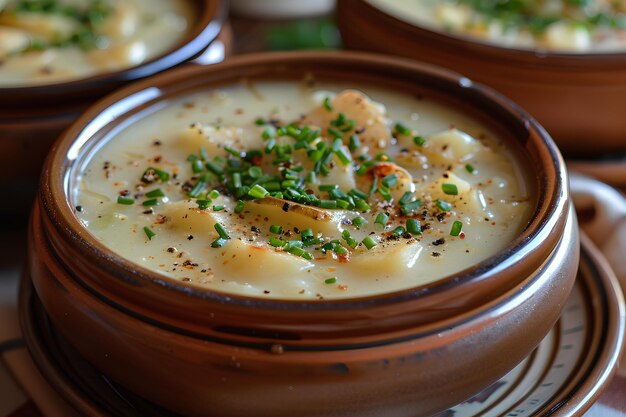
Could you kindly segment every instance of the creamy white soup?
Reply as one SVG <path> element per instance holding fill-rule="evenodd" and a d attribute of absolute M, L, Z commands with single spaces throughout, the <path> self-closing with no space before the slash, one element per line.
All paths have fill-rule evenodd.
<path fill-rule="evenodd" d="M 618 52 L 626 49 L 626 1 L 622 0 L 428 0 L 368 0 L 368 2 L 394 16 L 407 22 L 460 35 L 466 35 L 502 46 L 525 49 L 542 49 L 570 53 L 587 53 Z"/>
<path fill-rule="evenodd" d="M 45 84 L 63 82 L 136 66 L 166 52 L 180 42 L 191 24 L 193 11 L 189 2 L 169 0 L 0 0 L 0 87 Z"/>
<path fill-rule="evenodd" d="M 140 265 L 184 283 L 228 293 L 287 299 L 333 299 L 387 293 L 435 281 L 482 261 L 510 244 L 528 223 L 533 204 L 518 164 L 496 135 L 483 124 L 432 100 L 369 86 L 267 81 L 252 84 L 247 82 L 196 94 L 163 106 L 116 131 L 88 161 L 78 177 L 75 192 L 76 214 L 85 227 L 111 250 Z"/>

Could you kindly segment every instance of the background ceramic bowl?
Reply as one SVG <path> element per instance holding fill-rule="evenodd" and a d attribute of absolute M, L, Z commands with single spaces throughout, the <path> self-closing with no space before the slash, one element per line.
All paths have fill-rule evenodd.
<path fill-rule="evenodd" d="M 466 399 L 509 371 L 538 344 L 556 321 L 573 284 L 578 264 L 579 244 L 575 217 L 571 208 L 564 163 L 545 131 L 529 116 L 501 96 L 445 70 L 390 57 L 352 53 L 287 53 L 240 56 L 214 66 L 181 68 L 130 86 L 100 101 L 73 124 L 54 147 L 44 169 L 38 200 L 30 223 L 28 272 L 51 320 L 72 346 L 99 370 L 133 392 L 157 404 L 185 415 L 239 416 L 248 414 L 258 416 L 406 416 L 429 415 Z M 89 154 L 111 129 L 162 101 L 236 82 L 242 78 L 299 80 L 312 72 L 320 81 L 364 82 L 441 101 L 485 122 L 517 153 L 530 188 L 537 196 L 529 226 L 500 253 L 474 266 L 434 283 L 389 294 L 343 300 L 287 301 L 259 299 L 187 287 L 126 260 L 107 249 L 84 228 L 73 212 L 72 184 Z"/>
<path fill-rule="evenodd" d="M 0 194 L 12 196 L 13 203 L 0 205 L 0 214 L 8 214 L 26 216 L 32 203 L 35 187 L 43 161 L 53 141 L 90 105 L 108 93 L 132 81 L 150 76 L 178 65 L 201 55 L 221 35 L 229 40 L 228 28 L 224 29 L 224 24 L 227 14 L 226 2 L 219 0 L 191 1 L 197 10 L 196 19 L 183 39 L 169 52 L 131 68 L 60 83 L 43 85 L 0 88 Z"/>
<path fill-rule="evenodd" d="M 626 118 L 623 113 L 626 103 L 626 53 L 590 54 L 562 54 L 550 52 L 538 52 L 501 47 L 474 39 L 435 31 L 408 23 L 363 0 L 339 0 L 337 8 L 340 28 L 345 45 L 350 48 L 395 54 L 443 66 L 462 73 L 476 81 L 482 82 L 499 91 L 525 108 L 548 130 L 566 156 L 596 156 L 603 153 L 622 152 L 626 149 Z"/>

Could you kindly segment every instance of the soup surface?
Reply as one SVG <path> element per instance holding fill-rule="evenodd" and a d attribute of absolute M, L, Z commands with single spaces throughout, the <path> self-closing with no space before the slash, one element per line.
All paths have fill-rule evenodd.
<path fill-rule="evenodd" d="M 113 251 L 145 267 L 186 283 L 229 293 L 288 299 L 321 299 L 354 297 L 390 292 L 431 282 L 476 264 L 507 246 L 527 224 L 534 204 L 514 159 L 490 130 L 469 117 L 429 99 L 367 86 L 326 84 L 309 82 L 248 82 L 203 92 L 150 109 L 111 133 L 109 138 L 87 159 L 76 181 L 74 200 L 77 216 L 87 229 Z"/>
<path fill-rule="evenodd" d="M 373 5 L 402 20 L 433 29 L 446 31 L 454 34 L 467 35 L 502 46 L 524 49 L 542 49 L 568 53 L 586 53 L 619 52 L 626 49 L 626 1 L 592 0 L 462 0 L 367 0 Z"/>
<path fill-rule="evenodd" d="M 192 8 L 187 1 L 159 0 L 0 0 L 0 87 L 58 83 L 123 69 L 138 65 L 164 53 L 175 46 L 184 36 L 192 20 Z"/>

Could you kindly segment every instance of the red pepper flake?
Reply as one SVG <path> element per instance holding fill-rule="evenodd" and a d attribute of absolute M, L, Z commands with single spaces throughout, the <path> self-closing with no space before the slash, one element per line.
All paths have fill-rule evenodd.
<path fill-rule="evenodd" d="M 262 156 L 261 156 L 256 155 L 251 158 L 251 162 L 253 165 L 260 166 L 262 162 Z"/>

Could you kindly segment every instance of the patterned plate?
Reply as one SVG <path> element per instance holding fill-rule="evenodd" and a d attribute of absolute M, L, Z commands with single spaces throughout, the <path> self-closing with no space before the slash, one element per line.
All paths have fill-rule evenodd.
<path fill-rule="evenodd" d="M 597 251 L 583 238 L 580 267 L 577 282 L 558 322 L 535 350 L 512 371 L 479 394 L 449 410 L 439 413 L 437 417 L 501 416 L 511 417 L 546 416 L 580 416 L 590 407 L 608 382 L 616 365 L 624 335 L 624 302 L 618 283 Z M 97 417 L 138 417 L 147 415 L 157 417 L 176 417 L 178 416 L 138 397 L 111 381 L 86 362 L 56 331 L 35 294 L 29 279 L 23 279 L 20 297 L 20 313 L 25 338 L 34 360 L 46 378 L 57 391 L 83 415 Z"/>

